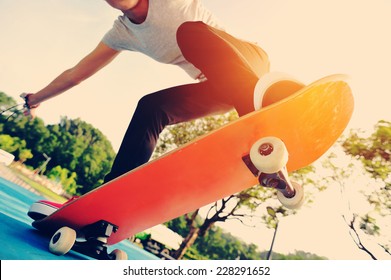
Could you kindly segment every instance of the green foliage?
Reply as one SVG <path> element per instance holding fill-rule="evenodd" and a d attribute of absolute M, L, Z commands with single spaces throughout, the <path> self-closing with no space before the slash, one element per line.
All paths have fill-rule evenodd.
<path fill-rule="evenodd" d="M 185 218 L 185 216 L 181 216 L 165 223 L 166 226 L 171 229 L 175 232 L 184 237 L 188 235 L 189 233 L 189 225 Z M 202 225 L 203 221 L 203 220 L 198 214 L 195 219 L 195 224 L 198 226 Z"/>
<path fill-rule="evenodd" d="M 300 251 L 295 251 L 295 253 L 291 253 L 287 255 L 279 254 L 281 253 L 273 253 L 272 258 L 274 260 L 326 260 L 327 258 L 319 256 L 318 255 L 307 252 L 302 251 L 298 250 Z M 263 259 L 265 259 L 267 255 L 268 252 L 262 252 L 261 257 Z"/>
<path fill-rule="evenodd" d="M 352 189 L 359 189 L 368 203 L 366 213 L 362 212 L 362 207 L 351 208 L 351 202 L 347 200 L 347 213 L 343 213 L 342 215 L 349 229 L 351 235 L 358 248 L 364 251 L 373 259 L 377 259 L 375 255 L 365 246 L 363 241 L 359 236 L 364 233 L 379 239 L 376 242 L 390 255 L 390 236 L 386 229 L 389 225 L 389 216 L 391 212 L 391 122 L 387 121 L 380 121 L 374 126 L 374 130 L 369 136 L 366 132 L 358 130 L 352 130 L 348 136 L 341 140 L 340 146 L 350 159 L 349 163 L 342 164 L 338 159 L 337 154 L 330 154 L 326 161 L 323 163 L 323 167 L 331 173 L 328 179 L 329 183 L 333 183 L 340 186 L 341 193 L 344 197 L 346 193 L 352 192 Z M 359 227 L 361 231 L 356 230 Z"/>
<path fill-rule="evenodd" d="M 26 149 L 26 141 L 20 139 L 20 138 L 16 137 L 12 137 L 8 135 L 4 134 L 0 134 L 0 149 L 4 150 L 14 155 L 16 159 L 23 163 L 25 161 L 32 158 L 33 156 L 30 149 Z"/>
<path fill-rule="evenodd" d="M 260 255 L 257 251 L 257 247 L 254 244 L 248 245 L 237 238 L 228 233 L 223 232 L 221 228 L 214 226 L 201 238 L 198 238 L 189 250 L 191 252 L 186 252 L 185 258 L 190 259 L 236 259 L 239 257 L 242 259 L 259 259 Z M 182 216 L 166 223 L 168 227 L 182 236 L 186 236 L 189 232 L 189 228 L 186 220 L 184 216 Z M 198 215 L 197 220 L 197 225 L 202 225 L 203 221 Z"/>
<path fill-rule="evenodd" d="M 20 112 L 14 111 L 7 114 L 0 115 L 0 133 L 3 137 L 0 142 L 4 146 L 8 146 L 4 149 L 10 152 L 16 152 L 15 156 L 27 165 L 36 169 L 40 167 L 46 160 L 43 154 L 48 155 L 51 159 L 48 164 L 45 172 L 49 172 L 57 166 L 69 171 L 67 184 L 67 189 L 72 193 L 83 194 L 102 184 L 104 176 L 108 173 L 110 169 L 115 156 L 111 143 L 107 139 L 100 131 L 89 124 L 79 119 L 71 120 L 65 117 L 61 118 L 59 124 L 45 125 L 41 118 L 36 118 L 32 121 L 22 115 Z M 1 92 L 0 93 L 0 108 L 3 110 L 17 104 L 12 98 Z M 12 113 L 15 114 L 6 121 L 7 116 Z M 59 172 L 54 170 L 53 173 Z M 76 173 L 77 177 L 73 174 Z"/>
<path fill-rule="evenodd" d="M 14 111 L 15 113 L 16 108 L 11 110 L 7 111 L 6 110 L 16 105 L 16 104 L 15 100 L 11 97 L 7 95 L 3 92 L 0 92 L 0 132 L 2 129 L 2 125 L 7 117 L 11 115 Z"/>
<path fill-rule="evenodd" d="M 12 137 L 8 135 L 0 135 L 0 149 L 2 149 L 10 153 L 13 153 L 19 149 L 22 144 L 22 141 L 17 137 Z M 24 144 L 25 146 L 25 141 Z"/>
<path fill-rule="evenodd" d="M 52 159 L 49 163 L 48 169 L 60 163 L 62 167 L 77 174 L 77 184 L 84 187 L 78 191 L 79 195 L 87 192 L 102 184 L 104 176 L 109 172 L 115 155 L 110 143 L 104 135 L 98 130 L 89 124 L 79 119 L 74 120 L 70 120 L 63 116 L 59 124 L 53 125 L 49 125 L 48 128 L 51 133 L 49 138 L 52 144 L 50 152 L 50 156 Z"/>
<path fill-rule="evenodd" d="M 212 227 L 204 237 L 197 240 L 194 246 L 201 256 L 207 257 L 208 259 L 217 260 L 221 259 L 228 260 L 240 259 L 251 260 L 260 259 L 260 254 L 257 250 L 257 246 L 253 244 L 248 245 L 237 238 L 228 233 L 224 232 L 221 228 L 217 227 Z"/>
<path fill-rule="evenodd" d="M 65 168 L 62 168 L 62 167 L 58 165 L 53 168 L 47 173 L 47 177 L 51 179 L 56 181 L 60 181 L 66 192 L 72 195 L 75 195 L 77 191 L 77 186 L 76 181 L 77 175 L 75 172 L 71 172 Z"/>
<path fill-rule="evenodd" d="M 368 198 L 369 202 L 376 207 L 379 212 L 383 212 L 387 215 L 391 214 L 391 122 L 385 121 L 379 121 L 375 126 L 375 131 L 368 137 L 361 137 L 357 131 L 352 131 L 349 137 L 344 141 L 343 146 L 346 153 L 358 159 L 362 162 L 364 168 L 374 179 L 379 180 L 385 185 L 379 190 L 374 191 Z"/>
<path fill-rule="evenodd" d="M 23 163 L 28 159 L 34 158 L 33 157 L 33 153 L 32 155 L 31 150 L 25 149 L 24 149 L 19 152 L 19 160 L 22 164 Z"/>
<path fill-rule="evenodd" d="M 373 217 L 368 214 L 367 214 L 362 217 L 361 218 L 360 229 L 370 235 L 379 235 L 380 231 L 380 227 L 377 224 L 377 220 Z"/>
<path fill-rule="evenodd" d="M 0 110 L 2 111 L 14 105 L 16 105 L 16 103 L 14 99 L 3 92 L 0 92 Z"/>
<path fill-rule="evenodd" d="M 202 260 L 200 259 L 215 260 L 232 260 L 236 259 L 249 260 L 253 260 L 266 259 L 267 252 L 260 252 L 255 244 L 247 244 L 242 240 L 222 230 L 222 229 L 214 225 L 203 238 L 198 238 L 192 246 L 187 251 L 183 259 Z M 298 251 L 293 254 L 286 255 L 277 253 L 273 253 L 273 259 L 278 260 L 316 260 L 325 259 L 325 258 L 306 252 Z M 188 230 L 185 218 L 183 216 L 166 223 L 169 228 L 183 236 L 187 236 Z M 199 223 L 203 222 L 199 216 Z"/>
<path fill-rule="evenodd" d="M 343 144 L 345 152 L 361 160 L 367 172 L 369 172 L 374 178 L 378 178 L 382 180 L 390 180 L 391 166 L 391 122 L 385 121 L 379 121 L 375 127 L 375 132 L 368 137 L 360 137 L 357 132 L 352 132 L 348 139 Z M 391 180 L 386 182 L 391 183 Z"/>
<path fill-rule="evenodd" d="M 192 247 L 190 247 L 186 252 L 183 258 L 183 259 L 188 260 L 208 260 L 208 258 L 203 256 L 198 252 L 196 248 Z"/>

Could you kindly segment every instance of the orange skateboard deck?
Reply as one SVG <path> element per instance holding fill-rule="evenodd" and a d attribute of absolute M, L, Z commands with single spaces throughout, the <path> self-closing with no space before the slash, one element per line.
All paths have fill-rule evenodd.
<path fill-rule="evenodd" d="M 275 136 L 283 141 L 289 153 L 289 159 L 286 166 L 288 172 L 302 168 L 314 162 L 331 147 L 347 126 L 353 111 L 354 103 L 350 88 L 343 75 L 334 75 L 319 80 L 299 90 L 287 98 L 247 115 L 218 129 L 132 171 L 90 192 L 66 205 L 48 217 L 34 222 L 33 226 L 40 230 L 53 233 L 60 228 L 66 226 L 78 231 L 101 220 L 107 221 L 115 226 L 113 232 L 107 239 L 107 245 L 114 244 L 155 225 L 162 223 L 194 210 L 232 194 L 258 184 L 257 178 L 241 159 L 248 154 L 255 141 L 266 136 Z"/>

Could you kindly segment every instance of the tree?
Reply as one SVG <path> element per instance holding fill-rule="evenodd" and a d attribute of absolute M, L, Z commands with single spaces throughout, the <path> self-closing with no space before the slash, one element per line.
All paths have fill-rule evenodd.
<path fill-rule="evenodd" d="M 177 259 L 181 259 L 189 248 L 194 244 L 198 237 L 205 237 L 206 233 L 218 222 L 224 222 L 229 219 L 238 219 L 240 220 L 244 217 L 248 216 L 248 214 L 240 212 L 240 208 L 246 203 L 250 200 L 255 197 L 250 195 L 249 193 L 251 189 L 230 196 L 214 203 L 209 209 L 208 213 L 206 218 L 202 220 L 202 223 L 196 222 L 200 208 L 194 212 L 185 215 L 186 223 L 189 231 L 181 245 L 179 249 L 175 252 L 173 256 Z M 229 206 L 232 200 L 233 206 Z"/>
<path fill-rule="evenodd" d="M 22 140 L 17 137 L 12 137 L 8 135 L 0 134 L 0 149 L 2 149 L 10 153 L 13 153 L 17 161 L 18 160 L 22 163 L 29 159 L 33 157 L 31 150 L 27 149 L 26 148 L 26 141 Z"/>
<path fill-rule="evenodd" d="M 71 172 L 68 170 L 58 165 L 50 170 L 47 175 L 48 178 L 61 182 L 61 183 L 63 187 L 66 192 L 72 195 L 75 195 L 77 191 L 77 186 L 76 181 L 77 175 L 75 172 Z"/>
<path fill-rule="evenodd" d="M 0 110 L 3 111 L 15 105 L 16 105 L 16 103 L 14 99 L 3 92 L 0 91 Z"/>
<path fill-rule="evenodd" d="M 330 171 L 330 176 L 326 179 L 328 184 L 336 184 L 341 188 L 341 193 L 344 197 L 353 189 L 361 189 L 364 196 L 368 203 L 368 207 L 372 208 L 369 212 L 363 213 L 351 206 L 351 201 L 347 199 L 347 212 L 343 213 L 343 217 L 348 227 L 353 240 L 359 249 L 365 252 L 373 259 L 378 259 L 362 238 L 364 235 L 375 236 L 379 239 L 378 245 L 383 248 L 385 253 L 391 255 L 389 251 L 391 243 L 390 236 L 383 233 L 380 224 L 381 220 L 388 220 L 387 218 L 391 213 L 391 204 L 390 200 L 391 196 L 391 165 L 390 161 L 391 145 L 391 122 L 379 121 L 375 126 L 374 131 L 370 136 L 364 136 L 364 131 L 352 130 L 349 136 L 342 138 L 337 145 L 336 152 L 338 152 L 338 146 L 342 149 L 341 153 L 345 152 L 349 160 L 348 164 L 341 163 L 335 153 L 331 153 L 323 165 L 326 169 Z"/>
<path fill-rule="evenodd" d="M 259 252 L 257 246 L 254 244 L 247 244 L 242 240 L 226 232 L 217 226 L 213 226 L 205 235 L 203 238 L 198 238 L 184 256 L 184 259 L 197 259 L 220 260 L 232 260 L 236 259 L 247 260 L 253 260 L 266 259 L 268 252 Z M 294 254 L 285 255 L 274 252 L 273 259 L 278 260 L 301 259 L 324 259 L 326 258 L 302 251 L 298 251 Z M 166 223 L 167 226 L 181 235 L 186 236 L 189 230 L 186 224 L 184 216 L 182 216 Z M 198 217 L 198 222 L 202 224 L 202 219 Z"/>
<path fill-rule="evenodd" d="M 47 126 L 51 136 L 52 144 L 50 148 L 50 155 L 52 159 L 49 164 L 48 169 L 54 168 L 57 164 L 68 170 L 77 174 L 77 184 L 79 187 L 77 191 L 78 194 L 83 194 L 102 184 L 104 176 L 109 172 L 115 155 L 111 144 L 102 133 L 91 125 L 79 119 L 71 120 L 63 116 L 59 124 Z"/>
<path fill-rule="evenodd" d="M 0 91 L 0 132 L 2 128 L 2 123 L 4 123 L 7 118 L 14 113 L 17 109 L 15 106 L 17 105 L 14 99 L 3 92 Z"/>
<path fill-rule="evenodd" d="M 352 131 L 349 137 L 344 142 L 342 145 L 346 153 L 361 161 L 365 170 L 376 180 L 383 182 L 383 186 L 378 190 L 374 192 L 368 200 L 379 211 L 383 213 L 383 215 L 391 215 L 391 134 L 391 122 L 385 121 L 379 121 L 375 126 L 375 131 L 368 137 L 360 137 L 358 131 Z"/>
<path fill-rule="evenodd" d="M 326 260 L 327 258 L 319 256 L 318 255 L 307 252 L 302 251 L 298 250 L 300 251 L 295 251 L 295 253 L 294 254 L 282 255 L 284 254 L 274 253 L 273 258 L 275 260 Z M 263 252 L 262 254 L 261 252 L 262 259 L 264 259 L 268 252 Z"/>
<path fill-rule="evenodd" d="M 25 157 L 25 164 L 36 168 L 42 164 L 45 159 L 36 155 L 40 155 L 47 150 L 46 147 L 50 142 L 46 140 L 50 137 L 50 134 L 42 120 L 38 118 L 31 120 L 23 116 L 19 109 L 22 107 L 16 107 L 7 114 L 12 114 L 12 117 L 1 115 L 0 118 L 0 134 L 8 135 L 25 141 L 25 148 L 29 150 L 32 156 Z M 5 100 L 6 104 L 1 106 L 8 108 L 16 103 L 11 97 L 7 98 L 0 98 L 0 100 Z"/>
<path fill-rule="evenodd" d="M 21 144 L 21 140 L 20 139 L 16 137 L 12 137 L 8 135 L 0 135 L 0 149 L 2 149 L 10 153 L 13 153 L 18 150 Z"/>
<path fill-rule="evenodd" d="M 379 121 L 374 128 L 374 132 L 368 137 L 362 137 L 358 131 L 352 131 L 348 138 L 341 144 L 347 154 L 361 162 L 363 167 L 371 176 L 377 184 L 373 184 L 371 189 L 368 194 L 367 200 L 373 208 L 373 212 L 378 214 L 379 218 L 384 217 L 388 217 L 391 213 L 391 126 L 391 122 L 387 121 Z M 376 218 L 370 213 L 366 213 L 360 217 L 360 229 L 369 235 L 381 235 L 381 228 L 378 226 Z M 360 249 L 366 251 L 373 259 L 377 259 L 362 243 L 355 227 L 355 220 L 358 214 L 353 214 L 349 226 L 351 230 L 355 233 L 355 242 Z M 390 244 L 379 243 L 386 253 L 390 255 Z M 378 185 L 379 187 L 372 188 L 373 185 Z"/>
<path fill-rule="evenodd" d="M 45 154 L 52 158 L 46 168 L 47 172 L 59 165 L 67 170 L 72 174 L 77 173 L 76 186 L 76 194 L 83 194 L 102 184 L 104 176 L 108 173 L 111 167 L 115 154 L 111 145 L 107 138 L 97 129 L 91 125 L 79 119 L 71 120 L 65 117 L 61 118 L 59 124 L 45 125 L 42 119 L 38 118 L 31 120 L 25 117 L 19 110 L 18 106 L 4 114 L 0 114 L 0 134 L 9 137 L 2 140 L 3 145 L 17 145 L 19 150 L 15 155 L 19 160 L 23 161 L 26 165 L 36 168 L 40 167 L 46 161 Z M 0 107 L 3 111 L 11 107 L 17 105 L 15 101 L 4 93 L 0 92 Z M 6 149 L 16 151 L 16 147 L 10 147 Z M 12 119 L 8 117 L 12 114 Z M 70 189 L 74 190 L 74 186 Z"/>
<path fill-rule="evenodd" d="M 224 232 L 221 228 L 217 227 L 212 227 L 207 233 L 204 238 L 200 238 L 195 245 L 197 252 L 208 259 L 217 260 L 222 260 L 220 259 L 229 260 L 239 259 L 246 260 L 254 260 L 260 258 L 260 252 L 258 252 L 256 245 L 252 244 L 247 244 L 237 238 L 229 233 Z"/>
<path fill-rule="evenodd" d="M 19 152 L 19 161 L 20 163 L 24 163 L 27 160 L 33 158 L 33 153 L 32 155 L 31 150 L 27 149 L 24 149 Z"/>

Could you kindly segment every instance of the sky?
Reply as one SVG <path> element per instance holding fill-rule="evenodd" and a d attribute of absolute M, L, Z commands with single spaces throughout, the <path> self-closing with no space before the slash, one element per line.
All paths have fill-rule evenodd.
<path fill-rule="evenodd" d="M 204 4 L 217 15 L 228 31 L 241 38 L 258 43 L 269 55 L 272 71 L 285 72 L 307 84 L 330 74 L 343 73 L 351 76 L 350 83 L 355 99 L 355 110 L 348 128 L 370 130 L 379 119 L 391 120 L 390 100 L 391 86 L 389 79 L 391 60 L 390 18 L 391 1 L 385 0 L 360 1 L 354 0 L 272 0 L 203 0 Z M 0 0 L 0 90 L 17 99 L 21 92 L 37 92 L 63 71 L 71 67 L 94 48 L 112 25 L 119 12 L 111 8 L 102 0 L 69 0 L 65 1 L 43 0 L 30 1 L 24 0 Z M 173 66 L 160 64 L 140 54 L 123 52 L 112 63 L 88 80 L 60 96 L 43 103 L 37 113 L 48 124 L 58 122 L 61 116 L 80 118 L 101 130 L 117 150 L 139 99 L 146 94 L 168 87 L 193 81 L 183 71 Z M 323 198 L 324 205 L 317 203 L 314 209 L 302 211 L 301 215 L 294 216 L 281 222 L 279 232 L 302 231 L 292 235 L 279 233 L 276 245 L 280 251 L 291 251 L 295 248 L 305 248 L 334 258 L 353 259 L 368 258 L 355 248 L 337 209 L 324 215 L 325 208 L 329 206 L 328 194 L 331 200 L 337 192 L 331 188 Z M 331 248 L 328 244 L 308 244 L 309 236 L 322 235 L 319 223 L 336 228 L 335 236 L 327 235 L 328 240 L 343 238 L 339 249 Z M 305 231 L 306 221 L 315 224 L 311 228 L 319 228 L 316 233 Z M 316 209 L 323 217 L 317 220 L 312 218 Z M 272 237 L 269 230 L 263 234 Z"/>

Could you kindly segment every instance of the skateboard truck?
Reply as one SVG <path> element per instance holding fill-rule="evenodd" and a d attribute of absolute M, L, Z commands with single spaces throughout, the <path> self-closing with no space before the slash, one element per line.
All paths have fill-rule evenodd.
<path fill-rule="evenodd" d="M 292 209 L 297 209 L 304 203 L 304 194 L 302 186 L 295 182 L 290 181 L 286 167 L 288 159 L 288 152 L 285 145 L 282 140 L 276 137 L 266 137 L 255 142 L 251 148 L 250 153 L 242 158 L 245 164 L 258 179 L 259 183 L 263 186 L 276 189 L 277 191 L 277 197 L 283 206 Z"/>
<path fill-rule="evenodd" d="M 107 238 L 118 230 L 118 227 L 104 220 L 99 221 L 84 227 L 78 232 L 81 237 L 83 237 L 83 241 L 76 240 L 77 234 L 75 230 L 66 226 L 61 228 L 54 233 L 49 244 L 49 251 L 57 255 L 63 255 L 72 249 L 72 250 L 94 258 L 102 260 L 123 259 L 127 259 L 126 253 L 117 249 L 109 254 L 107 250 Z"/>

